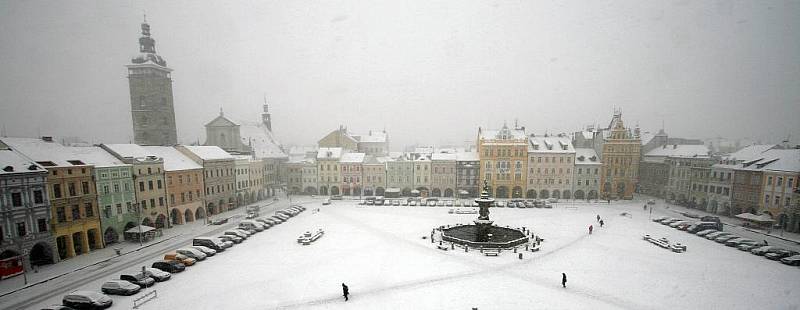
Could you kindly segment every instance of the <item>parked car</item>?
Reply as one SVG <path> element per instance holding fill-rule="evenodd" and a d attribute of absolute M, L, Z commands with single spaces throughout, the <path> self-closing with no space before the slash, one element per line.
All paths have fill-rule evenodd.
<path fill-rule="evenodd" d="M 322 205 L 329 205 L 331 204 L 331 200 L 329 199 L 325 199 L 324 201 L 323 199 Z"/>
<path fill-rule="evenodd" d="M 400 206 L 400 201 L 396 199 L 394 201 L 393 199 L 392 205 L 395 206 Z"/>
<path fill-rule="evenodd" d="M 154 285 L 156 281 L 147 275 L 147 274 L 140 272 L 136 273 L 130 274 L 124 274 L 120 275 L 120 280 L 128 281 L 129 282 L 138 285 L 143 288 L 149 287 Z"/>
<path fill-rule="evenodd" d="M 223 241 L 217 238 L 209 237 L 198 237 L 193 239 L 192 244 L 194 246 L 202 246 L 214 250 L 216 254 L 216 252 L 221 252 L 225 250 L 226 246 Z"/>
<path fill-rule="evenodd" d="M 779 248 L 779 249 L 772 250 L 767 252 L 764 256 L 768 259 L 773 260 L 780 260 L 780 259 L 796 255 L 798 254 L 798 252 L 791 250 Z"/>
<path fill-rule="evenodd" d="M 177 253 L 184 255 L 187 257 L 195 259 L 197 261 L 201 261 L 206 259 L 206 255 L 201 251 L 193 248 L 181 248 L 176 250 Z"/>
<path fill-rule="evenodd" d="M 692 233 L 705 230 L 708 229 L 712 229 L 718 231 L 722 231 L 722 226 L 720 223 L 714 222 L 701 222 L 703 221 L 696 223 L 694 228 L 690 231 L 688 231 Z"/>
<path fill-rule="evenodd" d="M 165 253 L 164 260 L 170 260 L 179 262 L 185 265 L 186 266 L 191 266 L 195 264 L 197 260 L 175 252 L 171 252 L 166 254 Z"/>
<path fill-rule="evenodd" d="M 497 207 L 504 208 L 506 205 L 507 204 L 503 201 L 497 201 Z"/>
<path fill-rule="evenodd" d="M 248 236 L 249 235 L 245 233 L 238 230 L 227 230 L 229 231 L 225 231 L 223 234 L 236 236 L 243 239 L 243 240 L 247 238 Z"/>
<path fill-rule="evenodd" d="M 723 243 L 723 244 L 728 241 L 731 240 L 738 238 L 740 238 L 740 236 L 732 234 L 729 235 L 721 236 L 714 239 L 717 243 Z"/>
<path fill-rule="evenodd" d="M 235 235 L 234 235 L 222 234 L 224 235 L 220 235 L 218 238 L 224 241 L 235 243 L 237 244 L 242 242 L 244 239 Z"/>
<path fill-rule="evenodd" d="M 718 232 L 718 230 L 714 229 L 707 229 L 705 230 L 700 231 L 696 233 L 695 234 L 695 235 L 703 237 L 709 234 L 716 232 Z"/>
<path fill-rule="evenodd" d="M 679 219 L 673 218 L 669 218 L 667 219 L 660 222 L 660 223 L 664 225 L 668 225 L 678 221 L 682 221 Z"/>
<path fill-rule="evenodd" d="M 679 230 L 686 231 L 691 227 L 695 225 L 690 223 L 691 222 L 685 222 L 687 223 L 682 223 L 678 225 L 675 226 L 675 228 Z"/>
<path fill-rule="evenodd" d="M 152 264 L 152 268 L 155 268 L 166 272 L 175 273 L 181 272 L 185 270 L 185 265 L 179 262 L 171 260 L 165 260 L 161 261 L 157 261 Z"/>
<path fill-rule="evenodd" d="M 106 294 L 115 295 L 132 295 L 138 293 L 142 288 L 138 285 L 127 281 L 121 280 L 110 280 L 101 285 L 101 289 L 102 293 Z"/>
<path fill-rule="evenodd" d="M 256 223 L 256 221 L 250 220 L 244 220 L 239 223 L 238 228 L 242 229 L 251 230 L 258 232 L 264 231 L 265 230 L 264 226 L 261 225 Z"/>
<path fill-rule="evenodd" d="M 653 205 L 657 202 L 653 199 L 648 199 L 647 202 L 648 205 Z"/>
<path fill-rule="evenodd" d="M 721 236 L 729 235 L 732 233 L 726 232 L 714 232 L 705 236 L 706 239 L 713 240 Z"/>
<path fill-rule="evenodd" d="M 795 266 L 800 266 L 800 255 L 795 255 L 791 256 L 780 259 L 781 263 L 788 265 Z"/>
<path fill-rule="evenodd" d="M 687 221 L 679 220 L 681 221 L 676 221 L 669 224 L 669 226 L 673 228 L 677 228 L 678 225 L 685 224 L 691 224 L 691 222 Z"/>
<path fill-rule="evenodd" d="M 93 291 L 76 291 L 62 297 L 62 304 L 75 309 L 104 309 L 112 306 L 113 301 L 108 295 Z"/>
<path fill-rule="evenodd" d="M 417 206 L 417 204 L 418 204 L 416 200 L 411 200 L 409 203 L 410 206 Z"/>
<path fill-rule="evenodd" d="M 155 268 L 150 267 L 146 267 L 145 269 L 144 267 L 144 272 L 147 276 L 152 278 L 157 282 L 161 282 L 169 280 L 171 277 L 171 273 Z"/>
<path fill-rule="evenodd" d="M 332 195 L 330 199 L 333 200 L 341 200 L 344 198 L 340 195 Z"/>
<path fill-rule="evenodd" d="M 747 244 L 749 243 L 756 244 L 757 242 L 753 240 L 745 238 L 736 238 L 726 241 L 725 244 L 727 246 L 735 247 L 742 244 Z"/>
<path fill-rule="evenodd" d="M 669 219 L 669 217 L 665 216 L 660 216 L 662 217 L 657 217 L 652 219 L 653 222 L 660 222 L 664 220 Z"/>
<path fill-rule="evenodd" d="M 551 203 L 556 203 L 560 200 L 557 198 L 550 198 L 546 200 L 548 201 L 546 202 Z"/>
<path fill-rule="evenodd" d="M 752 250 L 763 246 L 763 243 L 751 243 L 753 244 L 748 243 L 744 243 L 737 246 L 737 249 L 744 251 L 748 251 L 748 252 L 752 251 Z"/>
<path fill-rule="evenodd" d="M 779 249 L 777 247 L 773 246 L 762 246 L 752 249 L 751 252 L 752 254 L 762 256 L 764 255 L 771 250 Z"/>

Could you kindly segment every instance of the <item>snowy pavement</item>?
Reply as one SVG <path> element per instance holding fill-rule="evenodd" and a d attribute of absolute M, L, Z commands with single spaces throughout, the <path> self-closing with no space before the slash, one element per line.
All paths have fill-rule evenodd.
<path fill-rule="evenodd" d="M 476 215 L 448 214 L 445 207 L 357 206 L 350 201 L 334 201 L 333 205 L 321 206 L 318 202 L 305 204 L 308 210 L 285 223 L 253 236 L 241 244 L 174 275 L 172 280 L 157 284 L 158 297 L 139 309 L 472 309 L 700 309 L 797 309 L 800 305 L 800 268 L 787 266 L 649 221 L 640 201 L 611 204 L 557 204 L 554 209 L 522 209 L 492 208 L 490 216 L 498 225 L 526 226 L 545 239 L 539 252 L 526 252 L 522 261 L 514 253 L 504 252 L 498 257 L 486 257 L 475 251 L 441 251 L 423 237 L 430 234 L 431 228 L 441 225 L 470 222 Z M 668 238 L 689 246 L 686 253 L 672 253 L 642 240 L 642 234 Z M 323 227 L 325 236 L 305 247 L 295 242 L 299 234 Z M 133 299 L 141 294 L 130 297 L 114 296 L 114 309 L 131 309 Z M 89 279 L 80 289 L 98 290 L 104 279 Z M 351 298 L 346 303 L 341 295 L 342 281 L 350 287 Z M 35 304 L 39 306 L 60 302 L 60 295 Z M 607 227 L 599 228 L 594 219 L 597 214 L 604 218 Z M 561 272 L 568 275 L 567 289 L 561 287 Z M 160 254 L 145 258 L 148 263 L 159 259 Z M 588 235 L 587 227 L 595 224 L 594 234 Z M 312 208 L 321 208 L 321 213 L 311 213 Z M 623 212 L 631 213 L 632 217 L 619 216 Z"/>

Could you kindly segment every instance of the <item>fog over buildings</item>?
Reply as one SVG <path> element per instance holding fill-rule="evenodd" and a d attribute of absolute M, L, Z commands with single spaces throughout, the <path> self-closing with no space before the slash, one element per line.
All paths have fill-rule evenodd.
<path fill-rule="evenodd" d="M 369 3 L 356 1 L 302 2 L 126 1 L 7 1 L 0 4 L 0 125 L 5 136 L 76 136 L 95 143 L 127 143 L 133 139 L 126 65 L 137 52 L 140 27 L 145 12 L 159 53 L 166 59 L 172 72 L 178 141 L 185 144 L 205 141 L 203 125 L 217 116 L 221 108 L 234 119 L 258 121 L 264 96 L 270 105 L 274 133 L 284 144 L 309 145 L 341 124 L 357 132 L 385 128 L 390 134 L 393 150 L 415 143 L 431 145 L 474 143 L 478 126 L 496 128 L 516 120 L 531 132 L 573 132 L 591 124 L 607 125 L 614 108 L 623 110 L 627 123 L 655 132 L 664 124 L 671 136 L 702 138 L 720 137 L 777 143 L 789 136 L 794 144 L 800 141 L 800 66 L 799 1 L 616 1 L 610 2 L 478 1 Z"/>

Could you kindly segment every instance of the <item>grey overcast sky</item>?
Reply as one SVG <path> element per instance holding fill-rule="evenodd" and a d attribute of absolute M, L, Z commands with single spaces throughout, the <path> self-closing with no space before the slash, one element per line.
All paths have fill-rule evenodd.
<path fill-rule="evenodd" d="M 204 124 L 218 115 L 221 106 L 232 119 L 257 121 L 265 93 L 273 115 L 273 129 L 284 144 L 315 144 L 318 139 L 341 124 L 356 132 L 387 128 L 394 150 L 409 144 L 451 144 L 474 140 L 478 126 L 497 128 L 516 119 L 531 132 L 572 132 L 592 123 L 608 124 L 614 107 L 621 108 L 627 124 L 639 124 L 643 130 L 658 130 L 663 119 L 670 136 L 747 138 L 779 141 L 789 135 L 796 144 L 800 136 L 800 1 L 246 1 L 0 1 L 0 122 L 8 136 L 80 136 L 93 143 L 132 141 L 131 117 L 125 66 L 137 52 L 142 14 L 145 10 L 158 51 L 172 68 L 179 141 L 187 143 L 204 140 Z"/>

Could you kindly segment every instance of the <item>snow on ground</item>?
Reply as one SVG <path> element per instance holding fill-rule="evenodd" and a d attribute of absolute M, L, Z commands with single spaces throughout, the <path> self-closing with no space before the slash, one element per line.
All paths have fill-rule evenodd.
<path fill-rule="evenodd" d="M 444 207 L 357 206 L 352 202 L 335 201 L 333 205 L 307 204 L 308 210 L 285 223 L 253 236 L 247 240 L 176 275 L 170 281 L 157 284 L 158 297 L 139 309 L 430 309 L 640 309 L 797 309 L 800 305 L 800 281 L 800 268 L 787 266 L 649 221 L 639 202 L 612 204 L 559 204 L 553 209 L 491 209 L 490 217 L 499 225 L 526 226 L 545 239 L 541 252 L 526 252 L 522 261 L 513 253 L 505 252 L 498 257 L 486 257 L 475 251 L 441 251 L 421 236 L 428 236 L 432 228 L 440 225 L 471 222 L 477 215 L 450 215 Z M 687 253 L 673 253 L 641 240 L 645 233 L 688 245 Z M 325 236 L 307 247 L 296 243 L 296 238 L 306 230 L 325 229 Z M 130 309 L 132 301 L 133 297 L 114 296 L 115 309 Z M 341 282 L 350 286 L 351 300 L 345 303 L 341 295 Z M 597 214 L 605 219 L 606 227 L 600 229 L 594 219 Z M 85 284 L 86 289 L 98 290 L 102 280 Z M 567 289 L 561 287 L 561 272 L 568 275 Z M 596 225 L 591 237 L 587 230 L 589 224 Z M 310 210 L 320 207 L 322 212 L 314 214 Z M 58 303 L 57 298 L 42 304 Z M 628 211 L 633 217 L 619 216 Z"/>

